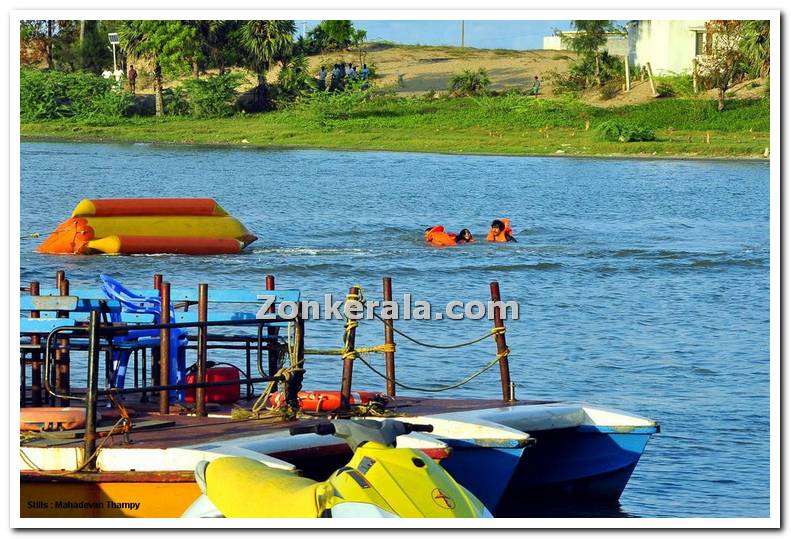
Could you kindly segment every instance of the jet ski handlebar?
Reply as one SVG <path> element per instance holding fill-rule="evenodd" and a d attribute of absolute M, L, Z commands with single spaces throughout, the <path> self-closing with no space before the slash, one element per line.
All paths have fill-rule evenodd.
<path fill-rule="evenodd" d="M 320 423 L 308 426 L 296 426 L 289 429 L 290 435 L 310 434 L 327 435 L 338 435 L 343 438 L 349 437 L 349 428 L 355 430 L 363 430 L 371 434 L 378 432 L 385 431 L 392 437 L 402 434 L 408 434 L 412 432 L 433 432 L 433 426 L 429 424 L 416 424 L 388 419 L 382 422 L 370 420 L 335 420 L 332 422 Z"/>

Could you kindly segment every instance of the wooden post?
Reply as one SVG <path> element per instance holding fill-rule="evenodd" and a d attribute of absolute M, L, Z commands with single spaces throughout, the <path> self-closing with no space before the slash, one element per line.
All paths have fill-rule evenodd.
<path fill-rule="evenodd" d="M 625 76 L 626 91 L 629 92 L 631 89 L 630 71 L 629 58 L 628 54 L 624 56 Z"/>
<path fill-rule="evenodd" d="M 69 342 L 69 338 L 64 338 L 58 340 L 58 347 L 56 351 L 55 369 L 56 371 L 55 380 L 55 384 L 59 394 L 67 396 L 70 392 L 70 361 L 68 348 Z M 69 280 L 62 276 L 59 285 L 59 294 L 62 296 L 68 296 L 70 287 Z M 63 407 L 68 407 L 70 403 L 69 399 L 62 398 L 59 405 Z M 58 312 L 57 316 L 60 318 L 66 318 L 69 314 L 65 312 Z"/>
<path fill-rule="evenodd" d="M 505 335 L 501 333 L 495 335 L 495 339 L 499 358 L 499 363 L 501 382 L 503 401 L 513 401 L 512 395 L 508 355 L 508 350 Z M 501 300 L 500 296 L 499 283 L 495 281 L 490 283 L 491 300 L 495 305 L 493 311 L 495 328 L 504 328 L 499 303 Z"/>
<path fill-rule="evenodd" d="M 279 328 L 271 326 L 267 326 L 267 351 L 269 375 L 272 376 L 278 371 L 278 354 L 276 337 L 279 335 Z M 267 291 L 275 291 L 275 277 L 272 275 L 266 275 L 265 280 L 265 287 Z M 275 310 L 274 305 L 271 305 L 268 312 L 272 314 Z"/>
<path fill-rule="evenodd" d="M 303 369 L 304 365 L 304 320 L 301 303 L 298 303 L 296 317 L 294 321 L 294 352 L 295 356 L 293 364 L 297 369 L 293 374 L 287 386 L 287 390 L 286 400 L 289 406 L 294 410 L 299 410 L 298 394 L 301 390 L 304 373 Z"/>
<path fill-rule="evenodd" d="M 698 81 L 697 62 L 697 58 L 693 58 L 692 61 L 692 67 L 693 89 L 693 93 L 697 94 L 698 92 Z"/>
<path fill-rule="evenodd" d="M 65 272 L 62 270 L 58 270 L 56 273 L 56 289 L 60 290 L 61 283 L 65 278 Z"/>
<path fill-rule="evenodd" d="M 387 395 L 393 397 L 396 395 L 395 377 L 395 353 L 387 351 L 384 354 L 387 380 L 386 381 L 386 389 Z M 394 340 L 393 319 L 386 319 L 384 322 L 384 341 L 386 345 L 394 345 Z M 390 277 L 383 277 L 383 300 L 386 302 L 392 302 L 392 283 Z"/>
<path fill-rule="evenodd" d="M 42 387 L 41 357 L 39 350 L 32 351 L 31 366 L 31 402 L 32 406 L 41 406 L 42 402 L 41 395 Z M 40 293 L 40 283 L 36 281 L 32 281 L 29 286 L 31 296 L 38 296 Z M 40 345 L 40 337 L 34 334 L 31 338 L 31 345 L 37 346 Z M 38 311 L 30 311 L 30 318 L 39 318 L 40 315 Z M 22 367 L 24 370 L 24 363 Z"/>
<path fill-rule="evenodd" d="M 163 275 L 158 273 L 153 275 L 153 284 L 154 290 L 155 290 L 159 291 L 163 280 Z"/>
<path fill-rule="evenodd" d="M 651 88 L 652 96 L 655 97 L 657 96 L 656 88 L 654 83 L 652 70 L 650 62 L 646 62 L 646 66 L 649 82 Z"/>
<path fill-rule="evenodd" d="M 164 328 L 160 330 L 159 385 L 169 385 L 170 329 Z M 163 282 L 160 289 L 161 307 L 161 324 L 170 324 L 170 282 Z M 166 416 L 169 412 L 169 390 L 161 390 L 159 396 L 159 413 Z"/>
<path fill-rule="evenodd" d="M 207 327 L 202 326 L 198 328 L 197 353 L 197 366 L 195 380 L 201 382 L 206 382 L 207 344 Z M 204 283 L 199 284 L 198 305 L 198 322 L 206 322 L 208 318 L 208 285 Z M 206 416 L 206 390 L 203 386 L 195 389 L 196 416 Z"/>
<path fill-rule="evenodd" d="M 90 312 L 89 329 L 88 378 L 86 401 L 86 420 L 84 437 L 83 460 L 83 465 L 87 471 L 95 471 L 96 455 L 96 433 L 99 365 L 100 338 L 98 329 L 100 321 L 98 311 L 94 310 Z"/>
<path fill-rule="evenodd" d="M 351 389 L 352 385 L 354 358 L 348 357 L 343 359 L 343 369 L 340 400 L 341 400 L 340 410 L 348 410 L 350 406 Z M 344 350 L 347 354 L 355 349 L 356 331 L 356 327 L 352 326 L 348 332 L 348 336 L 344 344 Z M 359 288 L 355 287 L 351 287 L 349 291 L 349 296 L 359 297 Z"/>

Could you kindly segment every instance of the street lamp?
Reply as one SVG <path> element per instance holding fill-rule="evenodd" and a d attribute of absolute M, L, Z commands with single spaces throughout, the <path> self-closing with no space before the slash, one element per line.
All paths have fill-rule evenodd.
<path fill-rule="evenodd" d="M 116 72 L 117 74 L 116 53 L 116 45 L 118 45 L 120 41 L 117 33 L 108 33 L 108 37 L 109 41 L 112 46 L 113 54 L 113 74 L 117 77 Z"/>

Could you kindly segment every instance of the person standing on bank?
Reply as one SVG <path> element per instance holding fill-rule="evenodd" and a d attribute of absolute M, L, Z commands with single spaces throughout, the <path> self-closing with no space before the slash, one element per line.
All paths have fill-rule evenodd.
<path fill-rule="evenodd" d="M 326 82 L 327 72 L 324 65 L 322 65 L 317 79 L 317 84 L 318 90 L 323 92 L 326 87 Z"/>
<path fill-rule="evenodd" d="M 540 88 L 541 84 L 538 76 L 537 75 L 534 77 L 534 81 L 532 87 L 530 91 L 530 95 L 538 96 L 540 91 Z"/>
<path fill-rule="evenodd" d="M 134 94 L 136 93 L 136 84 L 137 72 L 132 64 L 130 66 L 127 75 L 129 83 L 131 93 Z"/>

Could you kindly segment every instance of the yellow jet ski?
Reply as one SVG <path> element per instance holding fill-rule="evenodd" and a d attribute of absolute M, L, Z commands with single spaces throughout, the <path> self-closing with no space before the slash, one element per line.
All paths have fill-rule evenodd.
<path fill-rule="evenodd" d="M 354 452 L 352 459 L 323 482 L 301 477 L 297 472 L 272 468 L 260 462 L 245 457 L 222 457 L 211 462 L 201 461 L 195 469 L 196 480 L 203 493 L 184 513 L 182 517 L 303 518 L 332 517 L 380 518 L 417 517 L 441 518 L 446 517 L 468 518 L 491 517 L 490 513 L 476 497 L 453 479 L 446 470 L 423 453 L 411 448 L 396 448 L 396 437 L 416 431 L 431 432 L 432 425 L 416 425 L 389 419 L 379 421 L 363 420 L 337 420 L 308 427 L 295 427 L 290 430 L 290 435 L 307 434 L 334 435 L 345 440 Z"/>

